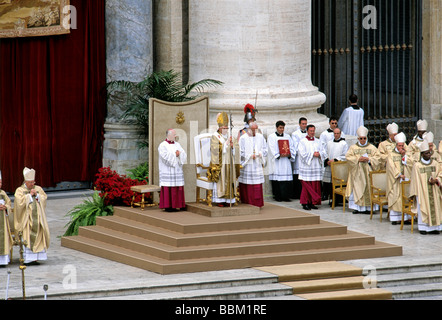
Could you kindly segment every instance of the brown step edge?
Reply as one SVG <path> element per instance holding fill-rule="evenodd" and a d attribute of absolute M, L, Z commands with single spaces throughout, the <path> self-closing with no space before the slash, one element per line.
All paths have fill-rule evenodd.
<path fill-rule="evenodd" d="M 311 250 L 350 247 L 354 247 L 362 245 L 370 245 L 374 244 L 374 238 L 369 236 L 354 232 L 350 232 L 344 235 L 340 235 L 291 239 L 280 239 L 264 241 L 252 241 L 245 243 L 233 243 L 209 245 L 205 244 L 197 246 L 185 247 L 175 247 L 163 244 L 113 230 L 111 230 L 98 226 L 93 226 L 89 227 L 82 227 L 78 230 L 80 236 L 107 243 L 112 245 L 169 260 L 196 259 L 213 258 L 227 256 L 236 256 L 252 254 L 260 254 L 282 252 L 290 252 Z"/>
<path fill-rule="evenodd" d="M 318 224 L 321 217 L 292 209 L 268 204 L 261 209 L 260 214 L 254 215 L 226 216 L 222 217 L 208 217 L 185 211 L 173 212 L 169 212 L 156 208 L 146 208 L 144 211 L 138 208 L 122 207 L 114 207 L 114 216 L 117 216 L 173 231 L 181 233 L 195 233 L 259 228 L 278 227 L 293 225 L 307 225 Z"/>
<path fill-rule="evenodd" d="M 271 266 L 261 267 L 256 269 L 274 274 L 278 276 L 279 282 L 297 281 L 330 278 L 336 278 L 358 276 L 362 275 L 362 269 L 358 267 L 335 261 L 325 261 L 323 262 L 307 263 L 287 265 Z"/>
<path fill-rule="evenodd" d="M 371 289 L 360 289 L 337 291 L 302 294 L 296 295 L 299 297 L 308 300 L 392 300 L 392 292 L 383 289 L 377 288 L 373 288 Z"/>
<path fill-rule="evenodd" d="M 281 283 L 293 288 L 293 294 L 296 295 L 308 293 L 315 293 L 322 292 L 337 291 L 359 289 L 364 289 L 364 276 L 347 276 L 343 277 L 334 278 L 308 280 L 285 282 Z"/>
<path fill-rule="evenodd" d="M 196 272 L 222 270 L 267 266 L 272 265 L 281 265 L 327 261 L 337 261 L 402 255 L 402 248 L 376 241 L 375 245 L 344 248 L 338 248 L 318 250 L 311 250 L 300 252 L 290 252 L 248 255 L 229 257 L 221 257 L 210 259 L 193 259 L 174 261 L 169 261 L 143 254 L 79 236 L 73 237 L 63 237 L 61 240 L 62 246 L 80 251 L 129 265 L 161 274 L 170 274 Z"/>
<path fill-rule="evenodd" d="M 107 228 L 111 230 L 119 231 L 143 238 L 169 245 L 179 247 L 220 244 L 224 243 L 228 243 L 256 241 L 265 241 L 279 239 L 285 239 L 302 238 L 323 236 L 340 235 L 347 233 L 347 227 L 342 225 L 323 221 L 313 225 L 287 226 L 267 228 L 255 228 L 235 230 L 197 233 L 191 233 L 185 234 L 148 225 L 143 223 L 116 216 L 109 216 L 105 217 L 97 217 L 96 225 Z"/>

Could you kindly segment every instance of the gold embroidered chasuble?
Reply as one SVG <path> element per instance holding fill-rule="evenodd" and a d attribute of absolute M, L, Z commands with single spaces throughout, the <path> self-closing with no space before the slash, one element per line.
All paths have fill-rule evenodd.
<path fill-rule="evenodd" d="M 381 159 L 378 149 L 373 145 L 369 143 L 365 146 L 361 146 L 358 142 L 350 147 L 346 155 L 346 160 L 348 161 L 349 171 L 347 187 L 346 197 L 350 197 L 351 193 L 353 193 L 355 203 L 359 206 L 364 206 L 366 207 L 371 205 L 370 194 L 370 181 L 369 172 L 379 170 Z M 359 162 L 360 157 L 366 155 L 370 159 L 370 163 Z"/>
<path fill-rule="evenodd" d="M 406 165 L 404 165 L 402 159 L 403 159 L 402 155 L 395 150 L 394 150 L 388 155 L 386 163 L 387 185 L 387 194 L 388 204 L 389 210 L 393 210 L 397 212 L 402 212 L 402 195 L 401 182 L 400 175 L 405 175 L 406 179 L 410 180 L 411 172 L 414 163 L 413 159 L 408 153 L 406 156 Z"/>
<path fill-rule="evenodd" d="M 0 212 L 0 255 L 5 255 L 9 254 L 11 250 L 13 245 L 13 241 L 10 229 L 9 222 L 9 218 L 6 214 L 12 213 L 11 208 L 11 200 L 3 190 L 0 190 L 0 199 L 4 201 L 4 205 L 5 205 L 7 209 Z"/>
<path fill-rule="evenodd" d="M 233 199 L 236 196 L 235 183 L 239 174 L 240 167 L 239 150 L 239 146 L 237 140 L 233 138 L 234 148 L 233 156 L 231 153 L 231 148 L 228 144 L 227 140 L 219 133 L 217 132 L 212 135 L 211 142 L 211 162 L 207 174 L 209 181 L 215 182 L 217 185 L 217 198 Z M 233 167 L 231 164 L 233 159 Z"/>
<path fill-rule="evenodd" d="M 435 185 L 430 185 L 429 181 L 430 177 L 437 178 L 442 184 L 442 179 L 441 164 L 433 159 L 432 158 L 429 164 L 425 164 L 421 161 L 415 163 L 413 167 L 410 182 L 410 196 L 417 196 L 418 198 L 421 214 L 422 222 L 430 226 L 437 226 L 441 224 L 442 209 L 441 204 L 441 190 L 439 186 Z M 417 212 L 417 205 L 415 202 L 414 211 Z"/>
<path fill-rule="evenodd" d="M 16 189 L 14 204 L 14 227 L 17 232 L 23 231 L 23 240 L 27 241 L 27 247 L 36 253 L 49 249 L 50 239 L 50 234 L 45 211 L 46 207 L 47 195 L 41 187 L 35 185 L 34 189 L 38 192 L 39 200 L 34 197 L 32 203 L 30 200 L 30 190 L 24 185 Z"/>

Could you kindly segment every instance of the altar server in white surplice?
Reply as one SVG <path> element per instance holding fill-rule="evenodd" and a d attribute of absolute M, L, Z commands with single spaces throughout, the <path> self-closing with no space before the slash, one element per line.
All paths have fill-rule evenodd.
<path fill-rule="evenodd" d="M 279 120 L 276 124 L 276 132 L 271 134 L 268 136 L 269 164 L 269 180 L 271 180 L 273 196 L 276 201 L 290 201 L 293 191 L 293 181 L 292 166 L 291 162 L 294 161 L 296 154 L 293 141 L 289 134 L 284 133 L 285 127 L 285 123 Z"/>
<path fill-rule="evenodd" d="M 264 171 L 264 167 L 266 163 L 267 153 L 267 144 L 263 135 L 258 132 L 258 125 L 254 122 L 249 124 L 247 132 L 240 137 L 239 142 L 241 165 L 242 166 L 238 180 L 239 184 L 241 202 L 258 207 L 263 207 L 264 205 L 263 195 Z"/>
<path fill-rule="evenodd" d="M 327 147 L 327 144 L 328 142 L 333 140 L 334 138 L 334 128 L 335 130 L 338 126 L 338 121 L 335 117 L 331 117 L 329 121 L 329 123 L 330 127 L 326 130 L 322 132 L 319 139 L 320 139 L 323 145 L 324 149 L 328 148 Z M 346 138 L 344 136 L 341 130 L 341 137 L 344 138 Z"/>
<path fill-rule="evenodd" d="M 161 143 L 158 148 L 159 158 L 159 178 L 161 190 L 160 195 L 160 202 L 159 206 L 160 208 L 170 212 L 185 208 L 184 186 L 185 182 L 184 179 L 183 166 L 187 160 L 186 152 L 176 140 L 176 131 L 170 128 L 166 133 L 166 140 Z"/>
<path fill-rule="evenodd" d="M 358 106 L 358 98 L 356 95 L 352 94 L 349 98 L 350 107 L 345 108 L 338 122 L 338 126 L 342 131 L 346 135 L 355 136 L 357 135 L 357 131 L 359 127 L 364 126 L 364 110 Z"/>
<path fill-rule="evenodd" d="M 326 151 L 327 157 L 324 161 L 323 189 L 323 195 L 328 199 L 332 194 L 332 184 L 331 163 L 337 161 L 345 161 L 346 157 L 345 156 L 349 148 L 349 147 L 345 139 L 341 135 L 341 130 L 338 128 L 334 128 L 334 139 L 328 142 L 326 146 Z"/>
<path fill-rule="evenodd" d="M 300 201 L 301 204 L 305 210 L 318 209 L 316 206 L 321 204 L 321 183 L 323 176 L 323 162 L 327 156 L 320 140 L 315 137 L 315 125 L 307 125 L 307 136 L 301 140 L 298 146 L 298 154 L 300 158 L 299 179 L 302 184 L 302 189 Z"/>
<path fill-rule="evenodd" d="M 300 195 L 302 190 L 302 185 L 299 179 L 299 172 L 300 158 L 296 154 L 295 159 L 292 163 L 293 171 L 293 193 L 291 197 L 294 199 L 300 199 Z M 307 129 L 308 121 L 305 117 L 301 117 L 298 121 L 299 125 L 298 129 L 293 132 L 291 136 L 294 146 L 296 152 L 298 148 L 299 141 L 307 136 Z"/>

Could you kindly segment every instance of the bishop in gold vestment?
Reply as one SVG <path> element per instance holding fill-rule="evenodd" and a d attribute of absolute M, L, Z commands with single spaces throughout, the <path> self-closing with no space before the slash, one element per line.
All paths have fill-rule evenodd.
<path fill-rule="evenodd" d="M 387 191 L 388 207 L 390 216 L 390 220 L 394 226 L 395 225 L 402 220 L 402 189 L 401 182 L 410 180 L 411 170 L 414 162 L 412 157 L 406 153 L 405 147 L 406 137 L 404 133 L 400 133 L 395 136 L 396 146 L 388 155 L 386 163 L 387 185 Z M 412 218 L 407 214 L 404 221 L 408 221 Z"/>
<path fill-rule="evenodd" d="M 35 184 L 35 170 L 26 168 L 23 171 L 25 181 L 22 186 L 16 189 L 15 193 L 14 208 L 14 226 L 17 233 L 22 231 L 24 239 L 27 243 L 24 253 L 25 264 L 38 264 L 38 261 L 47 260 L 47 255 L 46 253 L 50 243 L 50 235 L 45 213 L 47 196 L 43 189 Z"/>
<path fill-rule="evenodd" d="M 11 208 L 11 200 L 4 191 L 0 189 L 0 262 L 0 266 L 4 266 L 10 263 L 10 252 L 13 245 L 13 241 L 10 229 L 9 222 L 9 215 L 12 213 Z M 2 184 L 1 172 L 0 175 L 0 188 Z"/>
<path fill-rule="evenodd" d="M 378 150 L 375 146 L 368 142 L 368 129 L 364 127 L 360 127 L 357 131 L 358 138 L 358 142 L 350 147 L 346 155 L 346 160 L 348 161 L 349 171 L 346 195 L 349 199 L 349 208 L 354 210 L 353 213 L 362 213 L 369 214 L 371 206 L 370 193 L 370 184 L 369 171 L 378 171 L 380 164 L 380 154 Z M 373 210 L 378 210 L 378 205 L 373 206 Z"/>
<path fill-rule="evenodd" d="M 429 233 L 434 234 L 439 234 L 442 229 L 441 224 L 442 217 L 441 194 L 442 177 L 441 164 L 436 160 L 431 158 L 431 153 L 427 142 L 425 141 L 418 146 L 421 151 L 421 157 L 420 161 L 416 162 L 413 167 L 410 182 L 410 196 L 415 198 L 415 205 L 413 209 L 418 213 L 418 228 L 421 234 L 425 234 Z"/>

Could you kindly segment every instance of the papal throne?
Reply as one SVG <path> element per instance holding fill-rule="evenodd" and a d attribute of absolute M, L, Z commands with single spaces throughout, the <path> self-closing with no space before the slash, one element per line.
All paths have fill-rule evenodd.
<path fill-rule="evenodd" d="M 194 138 L 195 159 L 196 165 L 196 202 L 206 202 L 210 208 L 212 205 L 212 192 L 214 183 L 208 180 L 206 173 L 209 168 L 211 159 L 211 155 L 210 146 L 212 134 L 209 133 L 199 135 Z M 206 190 L 206 198 L 201 198 L 201 188 Z"/>

